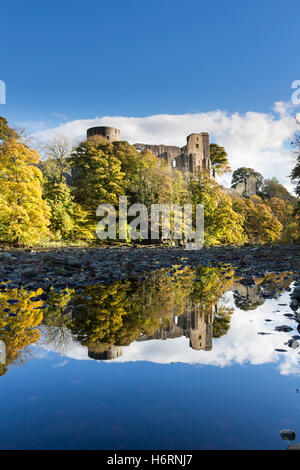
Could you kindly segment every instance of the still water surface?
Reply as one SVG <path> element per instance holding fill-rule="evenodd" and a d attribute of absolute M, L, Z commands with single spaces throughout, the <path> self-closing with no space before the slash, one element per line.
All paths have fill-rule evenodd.
<path fill-rule="evenodd" d="M 290 429 L 296 432 L 296 442 L 300 442 L 300 347 L 290 347 L 287 342 L 298 335 L 297 324 L 289 307 L 289 291 L 295 279 L 292 273 L 278 274 L 270 273 L 253 281 L 237 279 L 229 265 L 223 268 L 200 267 L 196 270 L 178 268 L 160 271 L 142 281 L 137 279 L 121 281 L 108 286 L 100 285 L 45 294 L 41 291 L 29 292 L 9 288 L 9 284 L 3 284 L 0 293 L 0 398 L 1 402 L 0 449 L 284 449 L 290 443 L 281 439 L 279 432 L 283 429 Z M 275 327 L 283 324 L 291 327 L 290 332 L 276 332 Z"/>

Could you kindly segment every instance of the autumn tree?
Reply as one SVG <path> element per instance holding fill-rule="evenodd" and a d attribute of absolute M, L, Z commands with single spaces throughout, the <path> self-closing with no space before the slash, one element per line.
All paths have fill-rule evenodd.
<path fill-rule="evenodd" d="M 19 137 L 18 133 L 8 125 L 8 121 L 3 117 L 0 116 L 0 141 L 4 141 L 12 138 L 14 139 L 18 139 Z"/>
<path fill-rule="evenodd" d="M 71 193 L 71 189 L 66 183 L 62 182 L 57 183 L 47 180 L 44 185 L 44 197 L 50 209 L 50 224 L 49 228 L 51 232 L 56 240 L 65 240 L 72 241 L 87 240 L 93 238 L 85 225 L 88 218 L 88 213 L 78 204 L 74 201 L 74 197 Z"/>
<path fill-rule="evenodd" d="M 118 141 L 111 143 L 99 136 L 95 136 L 88 141 L 93 141 L 103 153 L 113 159 L 118 159 L 121 164 L 121 171 L 124 175 L 122 184 L 125 193 L 128 197 L 129 204 L 138 203 L 145 204 L 149 209 L 152 203 L 170 203 L 184 201 L 188 199 L 188 192 L 187 185 L 181 173 L 177 171 L 171 171 L 165 161 L 156 157 L 149 151 L 145 151 L 139 152 L 136 148 L 125 141 Z"/>
<path fill-rule="evenodd" d="M 243 227 L 244 221 L 243 215 L 234 211 L 231 198 L 223 192 L 220 186 L 214 181 L 208 178 L 192 179 L 190 185 L 191 198 L 194 204 L 202 204 L 204 207 L 204 225 L 205 229 L 204 236 L 206 245 L 239 244 L 243 243 L 245 239 Z"/>
<path fill-rule="evenodd" d="M 117 157 L 104 152 L 101 145 L 97 139 L 89 139 L 78 145 L 72 154 L 70 162 L 74 175 L 72 182 L 72 193 L 75 198 L 75 202 L 78 203 L 87 214 L 87 221 L 86 226 L 91 234 L 95 232 L 97 222 L 96 213 L 97 207 L 101 204 L 110 204 L 117 206 L 119 196 L 125 194 L 124 189 L 125 184 L 124 179 L 124 174 L 121 170 L 121 162 Z"/>
<path fill-rule="evenodd" d="M 289 192 L 283 185 L 279 183 L 278 178 L 274 177 L 269 179 L 264 179 L 263 182 L 261 189 L 261 193 L 262 197 L 266 199 L 277 198 L 287 201 L 291 201 L 294 199 L 293 197 Z"/>
<path fill-rule="evenodd" d="M 271 243 L 280 239 L 281 234 L 283 227 L 281 223 L 273 213 L 271 207 L 265 203 L 259 196 L 253 196 L 247 200 L 247 198 L 235 197 L 233 199 L 233 208 L 235 212 L 240 214 L 244 217 L 243 228 L 245 233 L 250 243 L 259 243 L 257 244 Z"/>
<path fill-rule="evenodd" d="M 42 197 L 42 174 L 37 165 L 39 161 L 39 156 L 37 152 L 13 138 L 9 138 L 0 145 L 0 240 L 11 243 L 36 244 L 44 237 L 48 234 L 49 214 L 49 207 Z"/>
<path fill-rule="evenodd" d="M 5 368 L 7 371 L 7 366 L 15 362 L 20 356 L 26 347 L 38 341 L 40 337 L 40 333 L 37 328 L 41 323 L 43 319 L 43 311 L 41 308 L 43 301 L 31 301 L 43 292 L 40 290 L 27 292 L 23 289 L 14 289 L 9 291 L 0 292 L 0 338 L 4 343 L 6 347 L 6 361 Z M 14 304 L 8 303 L 12 298 L 16 301 Z M 7 313 L 7 307 L 9 307 L 9 311 Z"/>
<path fill-rule="evenodd" d="M 221 175 L 225 173 L 231 173 L 232 171 L 229 165 L 228 159 L 228 155 L 224 148 L 214 143 L 210 144 L 210 156 L 212 171 L 212 176 L 214 177 L 217 175 Z"/>

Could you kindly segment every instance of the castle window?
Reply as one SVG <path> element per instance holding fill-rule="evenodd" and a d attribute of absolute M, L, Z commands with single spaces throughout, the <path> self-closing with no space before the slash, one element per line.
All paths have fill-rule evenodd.
<path fill-rule="evenodd" d="M 176 167 L 176 159 L 173 159 L 173 163 L 172 161 L 173 167 Z"/>

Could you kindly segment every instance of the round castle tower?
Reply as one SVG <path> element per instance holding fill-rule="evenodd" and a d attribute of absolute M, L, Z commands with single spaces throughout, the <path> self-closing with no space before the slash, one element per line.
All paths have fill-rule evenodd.
<path fill-rule="evenodd" d="M 98 126 L 100 127 L 93 127 L 88 129 L 87 132 L 87 138 L 95 136 L 95 135 L 105 137 L 109 142 L 120 141 L 120 130 L 116 128 L 112 127 L 102 126 Z"/>

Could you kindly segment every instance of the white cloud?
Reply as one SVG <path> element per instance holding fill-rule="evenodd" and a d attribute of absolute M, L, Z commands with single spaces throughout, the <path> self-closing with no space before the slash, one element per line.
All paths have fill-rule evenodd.
<path fill-rule="evenodd" d="M 271 113 L 262 113 L 250 111 L 244 114 L 216 110 L 211 112 L 176 115 L 161 114 L 144 117 L 135 117 L 109 116 L 91 119 L 69 121 L 51 129 L 40 130 L 34 133 L 34 142 L 39 143 L 51 140 L 57 134 L 64 134 L 74 143 L 84 139 L 88 128 L 93 126 L 106 125 L 121 128 L 121 138 L 132 143 L 142 142 L 152 144 L 185 145 L 187 134 L 203 131 L 209 132 L 212 141 L 224 146 L 228 153 L 231 166 L 234 170 L 241 166 L 253 167 L 267 178 L 274 176 L 291 190 L 292 186 L 288 177 L 294 164 L 290 143 L 296 127 L 295 119 L 289 114 L 292 109 L 290 103 L 276 102 Z M 221 182 L 230 185 L 230 175 L 223 178 Z"/>

